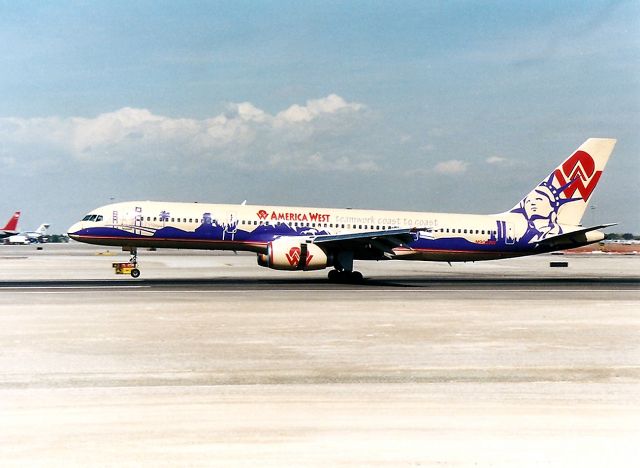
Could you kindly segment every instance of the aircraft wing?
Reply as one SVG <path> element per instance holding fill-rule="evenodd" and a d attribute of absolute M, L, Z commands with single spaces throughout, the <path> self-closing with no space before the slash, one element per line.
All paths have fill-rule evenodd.
<path fill-rule="evenodd" d="M 565 248 L 571 248 L 578 242 L 584 242 L 585 238 L 588 239 L 587 235 L 588 233 L 596 230 L 613 226 L 618 223 L 609 223 L 585 228 L 574 231 L 568 232 L 551 237 L 543 239 L 537 242 L 536 243 L 536 248 L 553 248 L 555 249 L 564 247 Z M 595 239 L 591 242 L 596 242 L 601 239 Z"/>
<path fill-rule="evenodd" d="M 371 231 L 354 233 L 330 235 L 319 235 L 313 238 L 312 242 L 316 244 L 340 250 L 345 249 L 352 249 L 362 247 L 369 247 L 378 250 L 388 257 L 395 256 L 393 252 L 393 248 L 400 247 L 407 247 L 406 244 L 414 240 L 415 236 L 418 232 L 427 230 L 427 228 L 403 228 L 379 231 Z"/>

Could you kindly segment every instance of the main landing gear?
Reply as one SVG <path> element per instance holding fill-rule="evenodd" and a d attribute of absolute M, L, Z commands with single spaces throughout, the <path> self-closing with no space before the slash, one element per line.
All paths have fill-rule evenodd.
<path fill-rule="evenodd" d="M 131 252 L 131 256 L 129 262 L 118 262 L 112 264 L 116 274 L 130 274 L 134 278 L 138 278 L 140 275 L 140 271 L 137 267 L 137 249 L 132 248 L 130 249 L 122 249 L 124 250 L 128 250 Z"/>
<path fill-rule="evenodd" d="M 349 283 L 353 284 L 360 283 L 364 280 L 362 273 L 353 270 L 353 262 L 354 256 L 353 251 L 346 250 L 337 252 L 335 255 L 334 266 L 336 268 L 328 273 L 328 278 L 330 282 L 337 283 Z"/>
<path fill-rule="evenodd" d="M 348 283 L 355 284 L 362 283 L 364 279 L 363 275 L 357 271 L 351 271 L 343 270 L 341 271 L 333 269 L 328 274 L 328 278 L 330 282 L 337 283 Z"/>

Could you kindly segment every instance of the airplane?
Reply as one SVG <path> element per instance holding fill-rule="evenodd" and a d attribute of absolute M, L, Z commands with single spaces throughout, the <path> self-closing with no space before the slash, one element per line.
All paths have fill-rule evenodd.
<path fill-rule="evenodd" d="M 22 244 L 24 245 L 34 243 L 39 243 L 44 242 L 46 233 L 51 224 L 45 223 L 39 226 L 35 231 L 31 231 L 21 232 L 19 234 L 11 235 L 6 241 L 10 244 Z"/>
<path fill-rule="evenodd" d="M 2 239 L 14 235 L 18 233 L 17 228 L 18 223 L 21 213 L 20 211 L 16 211 L 9 220 L 4 227 L 0 229 L 0 239 Z"/>
<path fill-rule="evenodd" d="M 120 246 L 131 254 L 130 275 L 138 278 L 137 249 L 141 247 L 245 251 L 257 253 L 257 265 L 277 270 L 304 271 L 334 268 L 328 273 L 331 282 L 361 282 L 364 276 L 353 268 L 354 260 L 414 260 L 454 262 L 468 262 L 516 257 L 545 253 L 577 247 L 601 241 L 606 236 L 600 230 L 616 223 L 584 227 L 580 222 L 615 144 L 615 139 L 589 138 L 574 152 L 508 211 L 490 215 L 277 206 L 183 203 L 155 201 L 136 201 L 116 203 L 94 209 L 67 230 L 69 237 L 77 241 L 99 245 Z"/>

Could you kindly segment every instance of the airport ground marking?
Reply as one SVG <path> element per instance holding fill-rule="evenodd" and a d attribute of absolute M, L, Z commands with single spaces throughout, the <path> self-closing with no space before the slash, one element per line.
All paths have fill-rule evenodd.
<path fill-rule="evenodd" d="M 273 293 L 290 293 L 303 291 L 300 289 L 231 289 L 217 290 L 195 289 L 155 289 L 149 285 L 137 285 L 127 286 L 116 285 L 112 286 L 86 286 L 68 287 L 62 286 L 32 287 L 27 290 L 23 288 L 3 288 L 2 290 L 14 293 L 29 294 L 71 294 L 84 293 L 88 290 L 103 291 L 113 291 L 124 292 L 132 290 L 139 292 L 158 294 L 212 294 Z M 316 289 L 308 290 L 309 293 L 345 292 L 350 293 L 365 292 L 388 293 L 418 293 L 422 294 L 429 293 L 462 293 L 466 292 L 475 293 L 482 292 L 531 293 L 538 291 L 543 291 L 549 293 L 562 293 L 579 291 L 583 293 L 595 293 L 640 292 L 639 288 L 602 289 L 588 290 L 579 288 L 555 289 L 534 288 L 526 289 L 477 288 L 459 289 L 433 289 L 428 288 L 413 288 L 367 289 L 363 288 L 343 289 Z"/>

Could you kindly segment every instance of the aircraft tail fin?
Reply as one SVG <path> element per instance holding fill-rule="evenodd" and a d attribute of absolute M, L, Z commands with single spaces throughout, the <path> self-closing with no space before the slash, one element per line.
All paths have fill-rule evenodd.
<path fill-rule="evenodd" d="M 547 218 L 554 214 L 556 223 L 577 226 L 580 222 L 611 153 L 616 143 L 616 139 L 594 138 L 589 138 L 570 156 L 564 161 L 539 184 L 535 187 L 517 204 L 509 211 L 513 213 L 522 213 L 529 221 L 538 218 Z"/>
<path fill-rule="evenodd" d="M 41 235 L 45 234 L 50 226 L 50 224 L 46 223 L 42 224 L 35 230 L 36 233 Z"/>
<path fill-rule="evenodd" d="M 2 230 L 9 231 L 16 231 L 18 223 L 21 213 L 20 211 L 16 211 L 9 220 L 6 224 Z"/>

